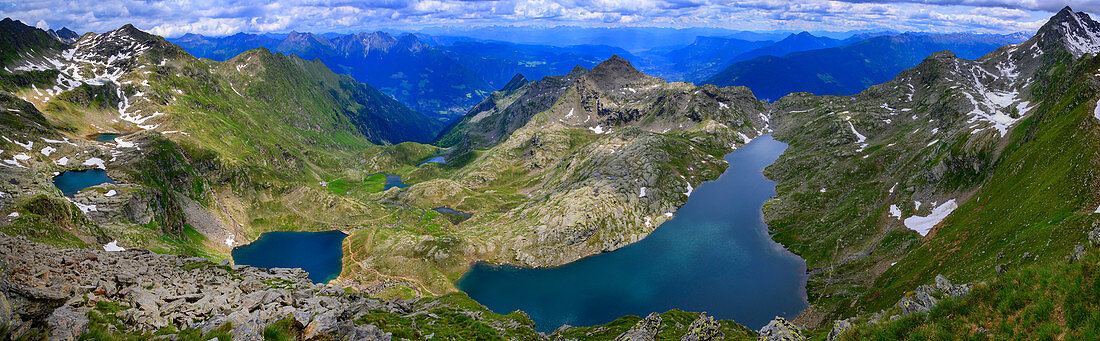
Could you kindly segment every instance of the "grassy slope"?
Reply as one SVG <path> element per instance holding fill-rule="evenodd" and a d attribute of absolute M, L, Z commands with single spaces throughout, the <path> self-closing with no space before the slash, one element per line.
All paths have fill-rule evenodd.
<path fill-rule="evenodd" d="M 1004 274 L 989 282 L 976 285 L 967 297 L 943 300 L 928 313 L 907 315 L 897 320 L 874 324 L 864 324 L 865 318 L 857 319 L 859 326 L 845 333 L 841 340 L 921 340 L 950 339 L 983 340 L 989 339 L 1020 340 L 1094 340 L 1100 337 L 1100 258 L 1094 248 L 1084 260 L 1071 264 L 1056 262 L 1048 264 L 1032 264 Z M 814 339 L 823 341 L 828 330 L 820 330 Z"/>
<path fill-rule="evenodd" d="M 966 281 L 985 279 L 994 274 L 996 266 L 1009 267 L 1032 263 L 1046 263 L 1061 260 L 1075 244 L 1082 244 L 1084 235 L 1096 218 L 1091 212 L 1096 205 L 1095 194 L 1100 183 L 1095 169 L 1099 169 L 1100 132 L 1092 115 L 1095 96 L 1095 79 L 1089 76 L 1100 64 L 1096 58 L 1086 58 L 1072 65 L 1060 65 L 1050 72 L 1036 94 L 1044 100 L 1038 110 L 1015 127 L 991 177 L 969 201 L 963 204 L 951 215 L 915 250 L 876 280 L 873 291 L 867 303 L 868 309 L 876 309 L 886 305 L 902 291 L 928 281 L 937 273 Z"/>
<path fill-rule="evenodd" d="M 414 143 L 376 145 L 370 142 L 396 141 L 419 133 L 424 141 L 432 137 L 425 132 L 438 123 L 408 109 L 370 87 L 334 73 L 322 64 L 254 49 L 227 63 L 193 58 L 161 38 L 125 28 L 120 32 L 155 46 L 134 61 L 142 67 L 122 76 L 126 94 L 142 91 L 145 99 L 130 109 L 165 112 L 172 118 L 161 122 L 160 130 L 185 132 L 163 134 L 170 139 L 142 135 L 155 141 L 151 150 L 135 160 L 123 160 L 116 180 L 142 185 L 136 190 L 153 197 L 159 210 L 151 224 L 141 225 L 116 221 L 99 224 L 86 220 L 76 237 L 61 232 L 58 238 L 36 238 L 58 246 L 83 245 L 81 240 L 118 238 L 123 244 L 162 251 L 222 257 L 224 243 L 207 241 L 181 220 L 172 193 L 181 193 L 217 215 L 233 214 L 235 222 L 244 225 L 247 231 L 236 231 L 241 242 L 269 230 L 329 230 L 385 218 L 400 211 L 365 200 L 381 190 L 381 186 L 355 186 L 343 192 L 340 184 L 363 184 L 373 181 L 369 175 L 380 172 L 403 174 L 415 172 L 417 163 L 435 154 L 438 148 Z M 37 126 L 49 126 L 48 132 L 23 129 L 30 126 L 6 122 L 5 136 L 15 136 L 81 139 L 102 131 L 132 132 L 135 126 L 118 120 L 117 99 L 113 89 L 83 86 L 36 105 L 45 113 Z M 0 88 L 30 98 L 32 84 L 47 89 L 57 74 L 53 70 L 11 74 L 0 71 Z M 19 197 L 15 208 L 25 213 L 6 231 L 34 238 L 33 230 L 54 231 L 57 225 L 42 225 L 40 216 L 19 207 L 34 207 L 35 203 Z M 36 172 L 45 174 L 66 169 L 46 160 Z M 13 97 L 3 105 L 9 108 L 31 107 L 28 103 Z M 319 181 L 337 181 L 336 194 L 321 187 Z M 34 51 L 46 53 L 57 46 L 37 46 Z M 0 140 L 0 149 L 15 150 L 16 146 Z M 40 190 L 55 199 L 51 187 Z"/>

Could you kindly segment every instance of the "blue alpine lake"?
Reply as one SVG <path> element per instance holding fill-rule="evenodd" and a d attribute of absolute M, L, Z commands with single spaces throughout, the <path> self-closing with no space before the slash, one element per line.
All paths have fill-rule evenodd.
<path fill-rule="evenodd" d="M 701 184 L 672 218 L 661 225 L 645 239 L 612 252 L 595 255 L 561 266 L 549 268 L 533 268 L 477 263 L 456 283 L 458 288 L 495 312 L 504 314 L 520 309 L 532 317 L 538 330 L 549 332 L 563 325 L 588 326 L 606 323 L 626 315 L 645 316 L 651 312 L 663 312 L 674 308 L 689 311 L 704 311 L 716 318 L 734 320 L 751 328 L 760 328 L 776 316 L 793 317 L 807 307 L 805 284 L 806 262 L 772 240 L 762 218 L 762 205 L 775 194 L 775 183 L 762 175 L 763 169 L 775 161 L 787 146 L 765 135 L 725 156 L 730 166 L 717 180 Z"/>
<path fill-rule="evenodd" d="M 56 176 L 52 179 L 55 186 L 62 191 L 63 195 L 68 197 L 72 197 L 81 190 L 104 183 L 114 183 L 113 179 L 111 179 L 103 169 L 87 169 L 89 170 L 67 171 L 63 172 Z"/>
<path fill-rule="evenodd" d="M 446 162 L 445 158 L 442 156 L 435 156 L 418 164 L 418 166 L 429 163 L 436 163 L 445 164 Z"/>
<path fill-rule="evenodd" d="M 387 190 L 391 188 L 404 188 L 409 186 L 401 181 L 401 177 L 397 175 L 386 174 L 386 181 L 384 185 L 383 190 Z"/>
<path fill-rule="evenodd" d="M 102 133 L 100 134 L 96 134 L 93 138 L 93 140 L 100 142 L 110 142 L 114 140 L 116 138 L 122 136 L 121 134 L 109 133 Z"/>
<path fill-rule="evenodd" d="M 439 213 L 452 215 L 464 218 L 464 219 L 468 219 L 472 217 L 472 213 L 464 212 L 447 207 L 443 206 L 437 207 L 431 209 Z"/>
<path fill-rule="evenodd" d="M 310 232 L 303 232 L 279 231 L 263 233 L 255 242 L 234 248 L 231 253 L 233 259 L 236 264 L 265 268 L 300 268 L 308 272 L 310 280 L 316 283 L 325 283 L 339 275 L 341 271 L 343 251 L 341 245 L 342 241 L 347 235 L 340 231 Z"/>

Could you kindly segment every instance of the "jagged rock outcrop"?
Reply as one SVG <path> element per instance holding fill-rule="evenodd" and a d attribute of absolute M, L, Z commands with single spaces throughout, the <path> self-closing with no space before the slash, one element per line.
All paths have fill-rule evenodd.
<path fill-rule="evenodd" d="M 936 275 L 934 285 L 921 285 L 916 288 L 913 295 L 904 297 L 895 305 L 905 315 L 916 313 L 926 313 L 939 303 L 940 299 L 948 297 L 959 298 L 968 294 L 970 290 L 971 284 L 954 285 L 944 275 Z"/>
<path fill-rule="evenodd" d="M 850 321 L 846 320 L 835 320 L 831 330 L 827 337 L 827 341 L 839 340 L 842 335 L 854 326 Z"/>
<path fill-rule="evenodd" d="M 763 341 L 804 341 L 806 339 L 801 330 L 798 326 L 782 317 L 777 317 L 759 331 L 759 336 L 758 340 Z"/>
<path fill-rule="evenodd" d="M 301 269 L 261 269 L 244 266 L 219 265 L 200 258 L 155 254 L 142 250 L 115 252 L 84 250 L 59 250 L 23 239 L 0 234 L 0 263 L 4 272 L 0 287 L 0 319 L 12 334 L 18 336 L 34 328 L 47 329 L 52 339 L 73 340 L 88 329 L 86 313 L 97 311 L 100 304 L 118 305 L 115 315 L 129 329 L 119 332 L 151 332 L 165 328 L 210 330 L 232 322 L 232 335 L 241 340 L 262 339 L 264 328 L 277 320 L 292 317 L 303 325 L 307 339 L 333 338 L 364 339 L 388 339 L 388 335 L 374 326 L 354 324 L 356 318 L 370 311 L 385 311 L 403 314 L 410 313 L 409 303 L 380 301 L 345 292 L 337 288 L 311 283 Z"/>
<path fill-rule="evenodd" d="M 694 320 L 688 328 L 687 333 L 680 339 L 683 341 L 694 341 L 721 340 L 726 336 L 721 332 L 719 323 L 715 321 L 713 317 L 707 316 L 705 312 L 700 314 L 698 319 Z"/>
<path fill-rule="evenodd" d="M 50 341 L 59 340 L 77 340 L 83 333 L 87 331 L 89 321 L 86 315 L 67 306 L 62 306 L 52 312 L 47 319 L 47 323 L 52 331 Z"/>
<path fill-rule="evenodd" d="M 926 313 L 931 309 L 929 307 L 924 305 L 918 300 L 908 296 L 903 298 L 895 305 L 901 310 L 903 314 Z"/>
<path fill-rule="evenodd" d="M 1067 260 L 1071 263 L 1075 263 L 1083 260 L 1086 255 L 1086 250 L 1085 246 L 1081 245 L 1076 245 L 1069 255 L 1067 256 Z"/>
<path fill-rule="evenodd" d="M 969 294 L 972 284 L 953 285 L 951 281 L 941 274 L 935 277 L 935 286 L 940 292 L 954 298 L 960 298 L 968 294 Z"/>
<path fill-rule="evenodd" d="M 638 322 L 627 331 L 615 338 L 615 341 L 650 341 L 654 340 L 661 326 L 662 318 L 658 313 L 654 312 Z"/>
<path fill-rule="evenodd" d="M 1094 229 L 1088 233 L 1088 237 L 1087 237 L 1089 241 L 1094 247 L 1096 246 L 1100 246 L 1100 228 L 1096 228 Z"/>

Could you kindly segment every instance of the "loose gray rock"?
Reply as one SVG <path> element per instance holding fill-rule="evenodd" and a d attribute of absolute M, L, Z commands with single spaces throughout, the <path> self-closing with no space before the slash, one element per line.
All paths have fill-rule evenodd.
<path fill-rule="evenodd" d="M 925 313 L 929 311 L 929 307 L 923 305 L 919 302 L 910 297 L 904 297 L 897 303 L 897 307 L 901 309 L 902 313 L 906 315 L 916 313 Z"/>
<path fill-rule="evenodd" d="M 800 329 L 795 325 L 784 318 L 778 316 L 759 331 L 759 341 L 802 341 L 806 340 Z"/>
<path fill-rule="evenodd" d="M 630 329 L 617 337 L 616 337 L 615 341 L 650 341 L 654 340 L 658 332 L 662 322 L 661 316 L 655 312 L 653 312 L 630 328 Z"/>
<path fill-rule="evenodd" d="M 704 311 L 697 319 L 692 322 L 688 329 L 687 333 L 682 337 L 681 341 L 694 341 L 717 340 L 724 338 L 724 334 L 721 332 L 719 323 L 715 321 L 712 317 L 707 316 Z"/>
<path fill-rule="evenodd" d="M 1083 260 L 1086 255 L 1086 248 L 1082 245 L 1076 245 L 1073 250 L 1067 258 L 1070 263 L 1075 263 Z"/>
<path fill-rule="evenodd" d="M 833 341 L 837 340 L 848 330 L 853 327 L 853 324 L 847 320 L 838 320 L 834 322 L 833 327 L 827 337 L 827 341 Z"/>
<path fill-rule="evenodd" d="M 927 285 L 922 285 L 917 287 L 916 292 L 916 300 L 922 305 L 929 308 L 933 307 L 938 304 L 938 300 L 934 296 L 937 291 L 935 287 Z"/>
<path fill-rule="evenodd" d="M 66 306 L 62 306 L 51 313 L 47 320 L 47 324 L 50 328 L 51 334 L 48 340 L 53 341 L 70 341 L 75 340 L 87 330 L 89 321 L 85 313 L 76 311 Z"/>

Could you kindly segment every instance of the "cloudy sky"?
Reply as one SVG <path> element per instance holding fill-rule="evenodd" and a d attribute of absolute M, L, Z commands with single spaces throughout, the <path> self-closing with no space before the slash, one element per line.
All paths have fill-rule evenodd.
<path fill-rule="evenodd" d="M 502 25 L 507 26 L 585 26 L 608 27 L 636 26 L 677 27 L 715 27 L 742 30 L 799 30 L 822 31 L 879 30 L 941 32 L 1032 32 L 1054 13 L 1068 4 L 1078 11 L 1100 14 L 1100 0 L 1071 1 L 1021 0 L 919 0 L 897 1 L 867 0 L 828 1 L 725 0 L 323 0 L 262 1 L 258 0 L 180 0 L 170 1 L 110 0 L 0 0 L 0 16 L 11 17 L 42 28 L 68 27 L 80 32 L 102 32 L 130 23 L 146 31 L 169 37 L 190 33 L 209 35 L 226 35 L 238 32 L 352 32 L 378 30 L 415 30 L 426 28 Z"/>

